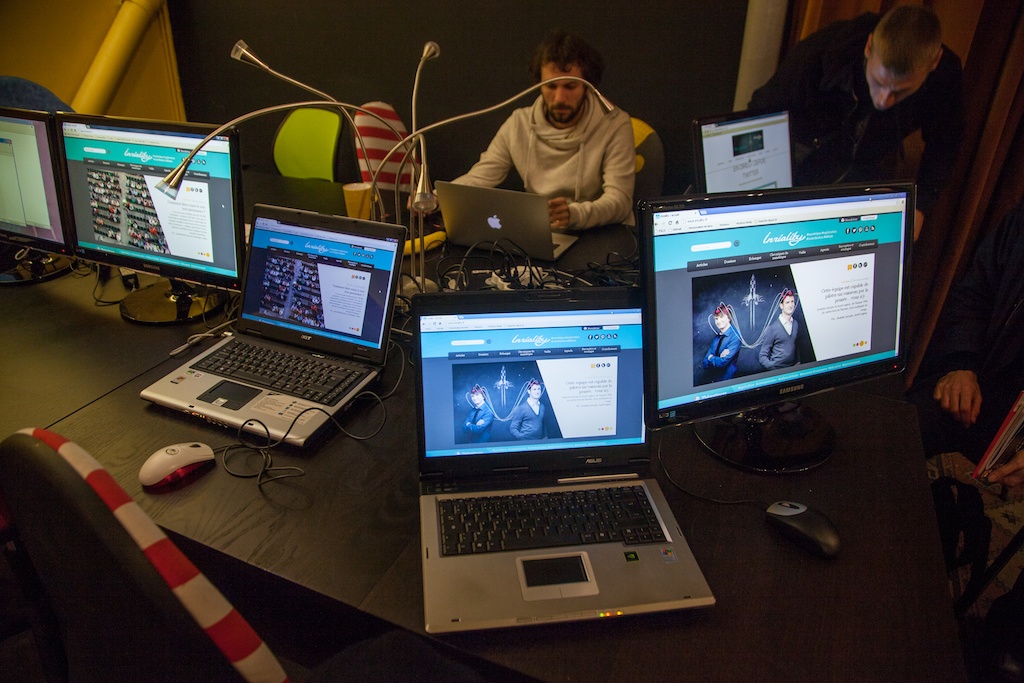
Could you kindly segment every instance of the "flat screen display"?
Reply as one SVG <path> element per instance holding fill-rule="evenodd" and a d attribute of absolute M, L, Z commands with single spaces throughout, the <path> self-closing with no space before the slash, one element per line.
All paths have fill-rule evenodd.
<path fill-rule="evenodd" d="M 905 310 L 914 206 L 912 185 L 884 187 L 836 186 L 655 200 L 641 205 L 642 241 L 641 275 L 645 294 L 647 332 L 648 416 L 661 425 L 723 415 L 794 398 L 850 382 L 901 370 L 905 363 Z"/>
<path fill-rule="evenodd" d="M 695 147 L 697 191 L 711 193 L 758 190 L 792 187 L 792 156 L 788 112 L 757 113 L 745 111 L 695 120 L 693 124 Z"/>
<path fill-rule="evenodd" d="M 52 117 L 50 113 L 6 108 L 0 108 L 0 235 L 10 242 L 51 252 L 70 253 L 65 234 L 64 205 L 64 191 L 61 174 L 57 172 L 55 148 L 56 144 Z"/>
<path fill-rule="evenodd" d="M 190 165 L 176 198 L 172 199 L 155 188 L 158 182 L 215 128 L 211 126 L 58 113 L 57 121 L 73 219 L 76 254 L 88 260 L 135 269 L 174 279 L 236 291 L 240 289 L 244 236 L 242 224 L 241 184 L 237 137 L 233 132 L 217 136 L 202 148 Z"/>

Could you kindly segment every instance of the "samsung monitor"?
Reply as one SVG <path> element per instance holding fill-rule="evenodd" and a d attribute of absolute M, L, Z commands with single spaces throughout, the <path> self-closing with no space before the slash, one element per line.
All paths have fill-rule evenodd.
<path fill-rule="evenodd" d="M 707 194 L 647 201 L 640 204 L 641 273 L 648 338 L 645 348 L 647 417 L 653 427 L 692 422 L 699 439 L 714 453 L 735 464 L 764 472 L 800 471 L 823 463 L 831 451 L 835 435 L 827 420 L 797 400 L 812 393 L 903 370 L 906 350 L 906 309 L 915 200 L 913 185 L 884 186 L 839 185 L 749 193 Z"/>
<path fill-rule="evenodd" d="M 0 108 L 0 284 L 37 282 L 70 272 L 70 260 L 65 256 L 70 253 L 69 241 L 65 232 L 67 224 L 63 176 L 59 171 L 53 115 L 46 112 L 7 108 Z"/>
<path fill-rule="evenodd" d="M 692 123 L 695 165 L 695 186 L 698 192 L 710 193 L 788 188 L 793 186 L 792 151 L 788 111 L 762 113 L 749 111 L 742 111 L 696 119 Z"/>
<path fill-rule="evenodd" d="M 156 189 L 156 184 L 213 130 L 213 126 L 171 122 L 57 113 L 57 126 L 68 189 L 75 254 L 82 259 L 160 276 L 158 283 L 131 293 L 121 303 L 122 317 L 139 323 L 164 324 L 193 320 L 218 311 L 230 294 L 240 291 L 244 238 L 238 134 L 233 131 L 218 136 L 205 145 L 188 168 L 178 196 L 174 200 Z"/>

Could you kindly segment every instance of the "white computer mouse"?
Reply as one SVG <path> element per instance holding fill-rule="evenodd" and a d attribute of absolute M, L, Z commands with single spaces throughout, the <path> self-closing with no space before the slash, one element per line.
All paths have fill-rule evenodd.
<path fill-rule="evenodd" d="M 196 470 L 214 462 L 214 450 L 206 444 L 198 442 L 189 442 L 170 445 L 160 449 L 147 458 L 139 472 L 139 480 L 142 485 L 148 487 L 156 487 L 165 486 L 181 480 Z"/>

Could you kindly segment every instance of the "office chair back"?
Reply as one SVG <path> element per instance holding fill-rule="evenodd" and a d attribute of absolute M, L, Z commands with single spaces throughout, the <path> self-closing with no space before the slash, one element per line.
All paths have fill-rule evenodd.
<path fill-rule="evenodd" d="M 0 106 L 51 112 L 62 111 L 73 111 L 71 107 L 47 88 L 30 80 L 14 76 L 0 76 Z"/>
<path fill-rule="evenodd" d="M 663 191 L 665 168 L 665 159 L 662 141 L 655 130 L 643 120 L 633 117 L 631 121 L 633 129 L 636 158 L 636 175 L 634 193 L 634 200 L 660 197 Z"/>
<path fill-rule="evenodd" d="M 336 180 L 336 169 L 338 158 L 338 146 L 344 126 L 344 120 L 339 112 L 316 108 L 301 108 L 290 111 L 276 132 L 273 144 L 273 158 L 278 171 L 281 175 L 298 178 L 318 178 L 330 181 Z"/>
<path fill-rule="evenodd" d="M 389 150 L 400 140 L 407 136 L 407 129 L 398 114 L 390 104 L 379 101 L 362 104 L 363 108 L 373 112 L 390 123 L 400 136 L 372 116 L 359 112 L 354 115 L 354 123 L 366 147 L 366 157 L 358 141 L 356 143 L 356 152 L 363 181 L 370 182 L 374 173 Z M 409 193 L 412 188 L 412 160 L 411 156 L 402 170 L 401 180 L 398 175 L 404 153 L 402 149 L 386 160 L 378 176 L 377 189 L 395 191 L 397 185 L 400 192 Z"/>
<path fill-rule="evenodd" d="M 6 504 L 15 528 L 15 545 L 25 552 L 41 584 L 59 629 L 55 637 L 63 651 L 43 653 L 41 657 L 60 658 L 65 680 L 154 681 L 237 680 L 284 681 L 288 679 L 276 658 L 243 618 L 91 456 L 77 445 L 45 430 L 23 430 L 0 442 L 0 499 Z"/>

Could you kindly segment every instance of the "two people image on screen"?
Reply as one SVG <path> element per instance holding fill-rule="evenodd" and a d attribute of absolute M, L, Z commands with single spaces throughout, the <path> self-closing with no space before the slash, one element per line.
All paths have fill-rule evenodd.
<path fill-rule="evenodd" d="M 485 388 L 478 384 L 474 385 L 466 395 L 471 407 L 462 425 L 462 431 L 472 443 L 489 442 L 492 438 L 493 421 L 506 422 L 512 439 L 519 440 L 544 439 L 549 437 L 547 425 L 548 413 L 547 406 L 541 401 L 544 391 L 543 383 L 531 377 L 524 385 L 509 415 L 503 418 L 497 416 Z"/>
<path fill-rule="evenodd" d="M 778 315 L 773 316 L 764 328 L 756 341 L 749 344 L 744 341 L 741 334 L 733 324 L 734 312 L 731 307 L 723 302 L 718 305 L 711 316 L 715 333 L 701 364 L 703 371 L 700 380 L 705 383 L 730 379 L 737 373 L 740 348 L 758 349 L 758 363 L 764 371 L 790 367 L 800 362 L 799 345 L 800 326 L 794 315 L 798 304 L 796 292 L 786 287 L 779 296 L 777 302 Z"/>

